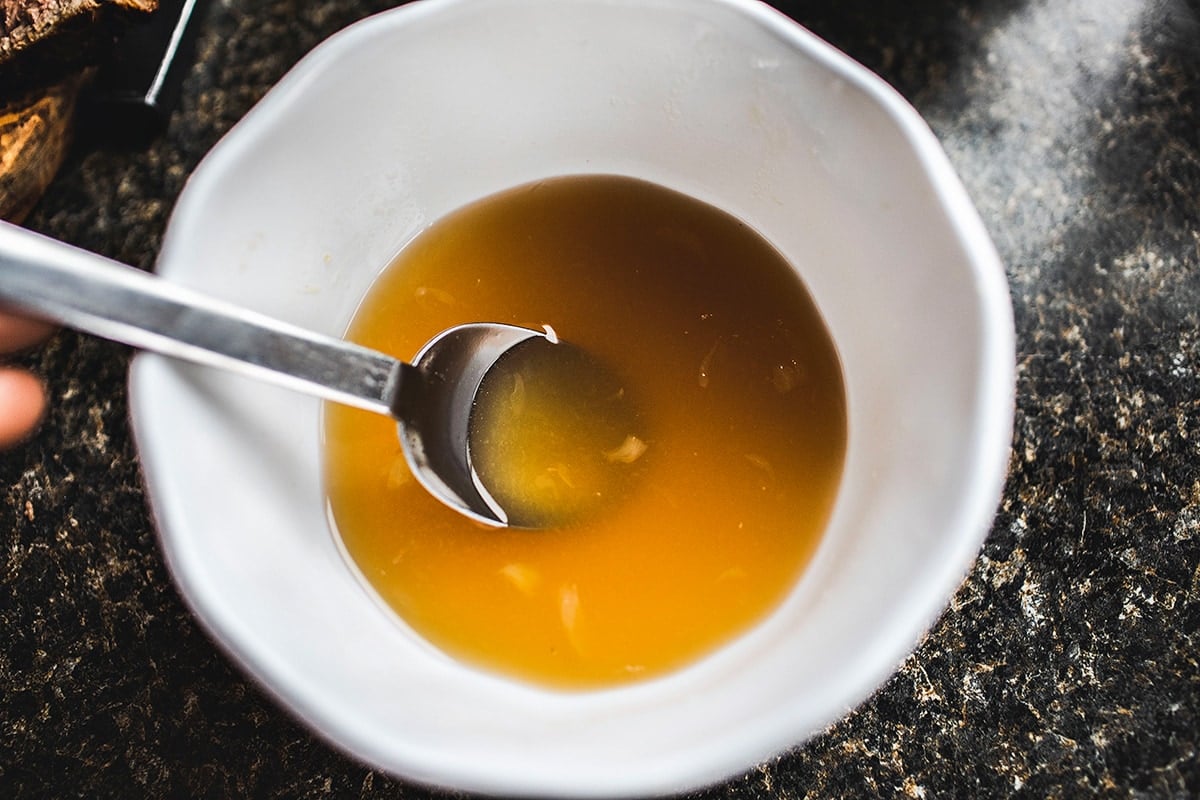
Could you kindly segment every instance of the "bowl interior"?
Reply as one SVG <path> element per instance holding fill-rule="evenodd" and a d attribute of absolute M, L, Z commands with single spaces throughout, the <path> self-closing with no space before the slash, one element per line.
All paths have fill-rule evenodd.
<path fill-rule="evenodd" d="M 816 559 L 781 610 L 733 645 L 672 677 L 616 690 L 570 694 L 527 687 L 456 664 L 395 623 L 351 574 L 328 528 L 319 481 L 319 402 L 242 379 L 142 355 L 131 376 L 135 428 L 166 556 L 187 600 L 218 641 L 289 708 L 338 746 L 388 771 L 433 784 L 503 793 L 606 796 L 679 791 L 722 778 L 803 739 L 842 715 L 887 677 L 942 608 L 973 557 L 995 510 L 1009 445 L 1013 385 L 1011 313 L 1002 271 L 978 219 L 931 134 L 908 106 L 872 76 L 771 10 L 741 0 L 661 0 L 653 3 L 592 0 L 427 0 L 360 22 L 314 51 L 219 144 L 192 177 L 174 213 L 159 264 L 163 276 L 312 329 L 338 335 L 380 268 L 424 225 L 471 200 L 538 178 L 569 173 L 618 173 L 647 179 L 707 201 L 747 221 L 790 259 L 815 297 L 843 357 L 849 403 L 850 447 L 835 516 Z"/>

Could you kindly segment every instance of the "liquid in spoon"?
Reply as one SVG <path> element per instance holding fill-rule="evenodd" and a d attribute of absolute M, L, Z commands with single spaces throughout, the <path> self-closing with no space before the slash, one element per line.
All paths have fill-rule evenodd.
<path fill-rule="evenodd" d="M 640 470 L 635 467 L 649 449 L 645 419 L 637 413 L 632 393 L 612 370 L 582 349 L 551 337 L 530 340 L 506 354 L 480 385 L 471 418 L 468 449 L 472 465 L 484 486 L 503 509 L 518 509 L 524 526 L 541 529 L 565 527 L 602 512 L 606 503 L 614 502 L 628 491 Z"/>

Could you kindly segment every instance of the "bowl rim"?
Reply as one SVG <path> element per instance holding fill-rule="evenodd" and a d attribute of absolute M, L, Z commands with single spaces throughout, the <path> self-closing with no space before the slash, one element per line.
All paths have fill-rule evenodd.
<path fill-rule="evenodd" d="M 709 5 L 734 10 L 865 95 L 886 114 L 921 167 L 950 228 L 960 242 L 976 288 L 984 347 L 977 379 L 981 385 L 972 463 L 977 469 L 962 502 L 957 534 L 944 550 L 949 554 L 934 570 L 935 581 L 923 593 L 906 597 L 905 621 L 888 640 L 872 645 L 879 655 L 861 662 L 860 673 L 845 675 L 847 684 L 861 688 L 852 693 L 859 704 L 895 671 L 945 609 L 947 601 L 968 572 L 994 518 L 1007 474 L 1016 396 L 1015 335 L 1011 302 L 1005 271 L 985 227 L 935 135 L 913 107 L 887 83 L 780 12 L 755 0 L 707 0 Z M 285 708 L 334 746 L 355 757 L 381 763 L 381 755 L 355 730 L 337 729 L 306 694 L 264 672 L 253 651 L 253 635 L 242 631 L 238 620 L 216 614 L 205 596 L 206 587 L 189 573 L 186 554 L 178 552 L 169 531 L 180 526 L 177 503 L 159 491 L 152 476 L 161 470 L 143 411 L 158 356 L 138 354 L 131 369 L 130 400 L 135 439 L 144 462 L 149 499 L 167 564 L 187 604 L 215 642 Z M 272 128 L 272 110 L 298 102 L 308 81 L 333 66 L 340 55 L 381 23 L 401 27 L 417 19 L 480 0 L 420 0 L 362 19 L 325 40 L 302 59 L 214 147 L 192 174 L 171 218 L 159 259 L 161 273 L 171 276 L 184 229 L 202 228 L 204 194 L 214 191 L 214 166 L 233 158 Z M 609 785 L 571 787 L 570 794 L 601 796 L 673 792 L 721 780 L 796 742 L 796 730 L 776 727 L 739 739 L 739 746 L 706 764 L 691 764 L 651 781 L 622 782 L 619 775 Z M 453 764 L 412 764 L 386 770 L 429 785 L 454 786 L 492 793 L 564 795 L 564 786 L 540 784 L 534 776 L 462 780 Z M 639 5 L 638 0 L 570 0 L 584 4 Z M 685 0 L 654 0 L 657 6 L 689 5 Z"/>

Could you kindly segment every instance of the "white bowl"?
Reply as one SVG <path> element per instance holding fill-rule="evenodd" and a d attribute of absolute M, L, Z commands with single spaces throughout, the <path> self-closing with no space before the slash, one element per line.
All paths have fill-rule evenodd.
<path fill-rule="evenodd" d="M 430 647 L 381 609 L 348 567 L 326 523 L 319 469 L 319 403 L 275 388 L 146 355 L 138 356 L 131 376 L 135 428 L 166 556 L 186 599 L 219 643 L 288 708 L 335 745 L 376 767 L 419 782 L 492 793 L 553 796 L 612 796 L 676 792 L 715 782 L 806 739 L 849 711 L 890 675 L 940 612 L 972 561 L 994 515 L 1009 452 L 1014 388 L 1013 326 L 1004 274 L 987 236 L 936 140 L 911 108 L 881 81 L 768 7 L 742 0 L 424 0 L 355 24 L 308 55 L 212 152 L 189 181 L 170 224 L 158 268 L 164 276 L 316 330 L 339 334 L 373 278 L 403 243 L 430 221 L 476 198 L 538 178 L 567 173 L 617 173 L 638 176 L 695 196 L 746 220 L 787 255 L 812 291 L 843 357 L 849 404 L 849 452 L 833 519 L 816 558 L 782 608 L 736 643 L 670 677 L 618 689 L 573 693 L 532 688 L 457 663 Z"/>

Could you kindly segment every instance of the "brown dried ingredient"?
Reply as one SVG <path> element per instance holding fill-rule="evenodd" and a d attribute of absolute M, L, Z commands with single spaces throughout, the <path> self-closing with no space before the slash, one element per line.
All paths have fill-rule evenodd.
<path fill-rule="evenodd" d="M 70 139 L 70 129 L 82 76 L 74 76 L 46 89 L 43 94 L 33 94 L 7 104 L 0 100 L 0 218 L 19 223 L 35 204 L 51 181 L 65 157 Z"/>
<path fill-rule="evenodd" d="M 19 223 L 41 196 L 60 167 L 68 148 L 77 97 L 92 67 L 112 44 L 114 33 L 128 18 L 147 15 L 158 7 L 158 0 L 0 0 L 0 218 Z"/>
<path fill-rule="evenodd" d="M 71 26 L 88 27 L 109 10 L 149 13 L 158 6 L 158 0 L 0 0 L 0 63 L 5 62 L 17 53 Z"/>

